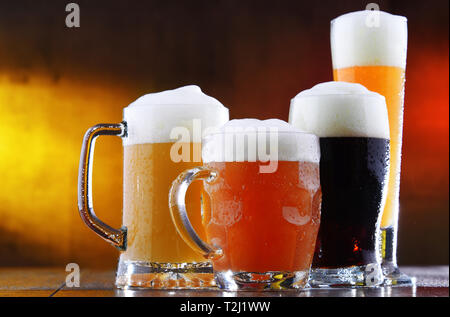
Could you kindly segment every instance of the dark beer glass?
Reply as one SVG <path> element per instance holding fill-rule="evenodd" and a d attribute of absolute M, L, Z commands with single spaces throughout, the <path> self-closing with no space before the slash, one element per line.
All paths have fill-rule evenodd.
<path fill-rule="evenodd" d="M 319 136 L 321 150 L 320 175 L 323 194 L 321 224 L 316 245 L 310 284 L 314 286 L 376 286 L 382 282 L 380 246 L 380 227 L 381 215 L 386 199 L 386 191 L 389 172 L 389 130 L 385 97 L 369 91 L 359 84 L 332 82 L 318 85 L 311 89 L 303 92 L 293 99 L 291 103 L 290 122 L 296 127 Z"/>

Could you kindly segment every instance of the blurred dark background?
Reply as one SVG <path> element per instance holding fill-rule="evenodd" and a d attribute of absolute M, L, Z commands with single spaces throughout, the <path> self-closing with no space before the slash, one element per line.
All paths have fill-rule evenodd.
<path fill-rule="evenodd" d="M 368 1 L 252 1 L 248 0 L 134 1 L 75 0 L 81 10 L 81 28 L 67 28 L 65 7 L 70 1 L 26 0 L 0 0 L 0 180 L 0 266 L 21 265 L 64 265 L 70 262 L 96 267 L 115 267 L 118 252 L 83 226 L 76 209 L 77 173 L 82 136 L 88 127 L 100 122 L 120 122 L 122 109 L 143 94 L 195 84 L 230 108 L 230 118 L 256 117 L 288 119 L 289 102 L 297 93 L 318 83 L 332 80 L 329 22 L 341 14 L 365 9 Z M 387 0 L 377 2 L 383 11 L 406 16 L 409 21 L 409 44 L 406 88 L 399 244 L 399 263 L 405 265 L 448 264 L 449 164 L 449 66 L 448 43 L 449 35 L 449 0 Z M 94 203 L 99 216 L 116 227 L 121 224 L 122 170 L 120 139 L 103 138 L 97 145 L 94 172 Z"/>

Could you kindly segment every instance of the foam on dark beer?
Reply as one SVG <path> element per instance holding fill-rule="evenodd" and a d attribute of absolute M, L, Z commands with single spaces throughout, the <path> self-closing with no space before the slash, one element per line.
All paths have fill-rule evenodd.
<path fill-rule="evenodd" d="M 312 133 L 320 137 L 364 137 L 389 139 L 389 124 L 385 97 L 377 93 L 371 91 L 359 84 L 340 82 L 328 82 L 319 84 L 308 90 L 303 91 L 291 100 L 289 123 L 298 129 Z"/>

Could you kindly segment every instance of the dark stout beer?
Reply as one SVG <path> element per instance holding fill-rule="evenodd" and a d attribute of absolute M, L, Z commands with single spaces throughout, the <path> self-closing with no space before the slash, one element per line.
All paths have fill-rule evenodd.
<path fill-rule="evenodd" d="M 376 263 L 377 259 L 376 248 L 379 224 L 387 173 L 389 168 L 389 140 L 377 138 L 345 137 L 327 137 L 320 138 L 321 156 L 320 168 L 321 184 L 323 193 L 322 206 L 322 216 L 313 264 L 314 267 L 333 268 L 346 267 L 355 265 L 360 266 L 371 263 Z"/>

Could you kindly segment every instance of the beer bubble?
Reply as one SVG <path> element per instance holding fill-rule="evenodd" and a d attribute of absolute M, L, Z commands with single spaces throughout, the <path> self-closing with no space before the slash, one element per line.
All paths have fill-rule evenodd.
<path fill-rule="evenodd" d="M 282 208 L 282 212 L 284 219 L 290 223 L 300 226 L 300 225 L 304 225 L 310 222 L 311 220 L 311 208 L 300 208 L 286 206 Z"/>
<path fill-rule="evenodd" d="M 299 171 L 299 183 L 301 187 L 306 189 L 310 191 L 311 192 L 315 192 L 319 189 L 320 185 L 320 183 L 319 166 L 314 164 L 304 164 L 306 165 L 302 165 L 302 167 Z"/>
<path fill-rule="evenodd" d="M 217 202 L 217 209 L 213 209 L 213 215 L 211 220 L 215 224 L 221 225 L 230 226 L 240 221 L 242 217 L 242 202 L 235 200 L 225 200 Z M 220 212 L 214 212 L 217 210 L 220 210 Z"/>

